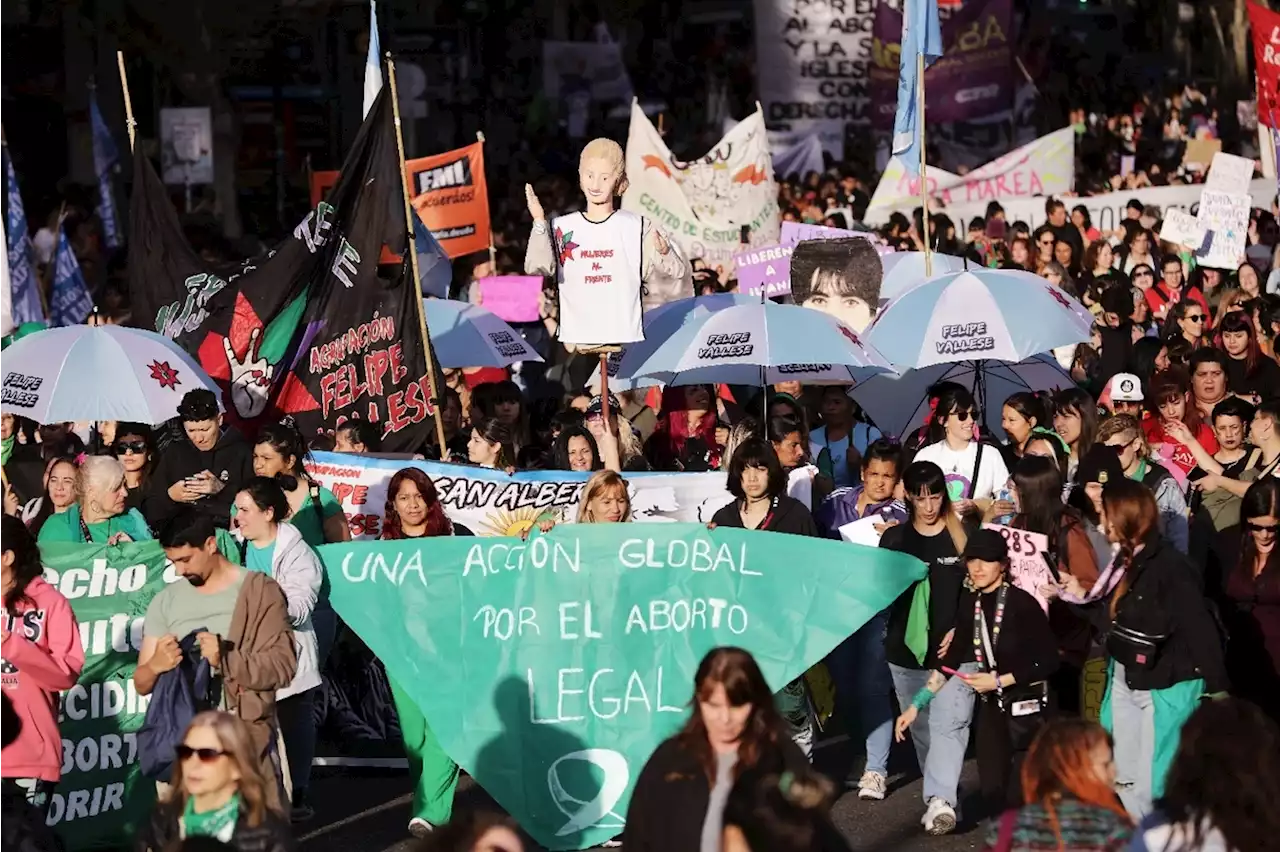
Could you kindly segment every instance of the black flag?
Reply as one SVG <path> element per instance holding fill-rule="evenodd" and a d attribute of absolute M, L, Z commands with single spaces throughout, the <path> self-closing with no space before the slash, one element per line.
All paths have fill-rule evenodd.
<path fill-rule="evenodd" d="M 384 89 L 367 115 L 332 192 L 296 226 L 292 236 L 267 254 L 229 268 L 214 268 L 203 262 L 187 243 L 166 190 L 147 158 L 137 155 L 131 217 L 129 280 L 135 321 L 171 337 L 191 353 L 223 388 L 226 419 L 252 434 L 260 424 L 290 413 L 308 437 L 330 431 L 346 419 L 359 418 L 383 424 L 385 449 L 395 452 L 416 449 L 426 439 L 429 411 L 422 346 L 411 277 L 391 270 L 392 281 L 377 275 L 383 244 L 399 254 L 406 243 L 402 189 L 388 92 Z"/>

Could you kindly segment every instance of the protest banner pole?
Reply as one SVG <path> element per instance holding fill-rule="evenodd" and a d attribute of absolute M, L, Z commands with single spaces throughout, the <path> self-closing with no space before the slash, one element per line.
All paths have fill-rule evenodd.
<path fill-rule="evenodd" d="M 925 131 L 925 63 L 923 51 L 917 57 L 918 67 L 917 71 L 918 81 L 918 115 L 920 152 L 919 175 L 920 192 L 922 204 L 922 218 L 925 276 L 929 277 L 932 273 L 929 206 L 927 187 Z"/>
<path fill-rule="evenodd" d="M 492 221 L 491 221 L 488 247 L 491 270 L 490 274 L 496 276 L 498 272 L 496 264 L 496 251 L 493 239 Z M 483 146 L 486 140 L 483 131 L 478 130 L 476 134 L 478 142 Z"/>
<path fill-rule="evenodd" d="M 123 51 L 117 51 L 117 62 L 122 88 L 126 117 L 126 124 L 128 132 L 131 154 L 134 150 L 136 125 L 133 115 L 125 65 Z"/>
<path fill-rule="evenodd" d="M 405 250 L 409 255 L 423 350 L 438 442 L 442 460 L 446 456 L 446 442 L 441 412 L 442 402 L 437 391 L 438 385 L 435 373 L 425 314 L 424 297 L 421 286 L 418 257 L 415 242 L 414 212 L 410 202 L 410 193 L 403 139 L 394 62 L 389 51 L 386 55 L 388 81 L 392 103 L 399 171 L 401 179 L 407 243 Z"/>

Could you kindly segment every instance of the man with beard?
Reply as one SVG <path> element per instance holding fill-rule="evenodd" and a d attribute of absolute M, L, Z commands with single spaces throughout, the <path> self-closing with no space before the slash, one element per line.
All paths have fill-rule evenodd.
<path fill-rule="evenodd" d="M 279 585 L 264 573 L 241 568 L 225 558 L 218 549 L 213 518 L 195 508 L 184 508 L 158 531 L 157 538 L 183 581 L 170 583 L 152 599 L 145 616 L 143 641 L 133 679 L 139 695 L 151 694 L 160 678 L 180 665 L 183 652 L 179 642 L 194 637 L 193 651 L 209 662 L 213 675 L 209 706 L 232 711 L 248 725 L 255 751 L 267 777 L 281 777 L 272 759 L 275 724 L 275 691 L 289 685 L 296 671 L 297 657 L 285 596 Z M 280 807 L 279 789 L 269 790 L 270 806 Z"/>

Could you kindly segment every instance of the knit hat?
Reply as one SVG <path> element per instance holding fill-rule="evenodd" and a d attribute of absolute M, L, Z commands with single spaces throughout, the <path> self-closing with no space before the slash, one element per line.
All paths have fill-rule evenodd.
<path fill-rule="evenodd" d="M 1100 444 L 1096 444 L 1087 451 L 1081 460 L 1076 473 L 1075 482 L 1080 485 L 1096 482 L 1105 485 L 1124 480 L 1124 470 L 1120 463 L 1119 455 L 1115 447 Z"/>
<path fill-rule="evenodd" d="M 963 555 L 964 560 L 978 560 L 986 562 L 1004 562 L 1008 556 L 1008 547 L 1004 536 L 992 529 L 982 528 L 977 530 L 968 537 Z"/>

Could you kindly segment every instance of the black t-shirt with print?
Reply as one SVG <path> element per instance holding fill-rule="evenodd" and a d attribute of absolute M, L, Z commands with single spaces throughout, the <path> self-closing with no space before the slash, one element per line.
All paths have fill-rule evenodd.
<path fill-rule="evenodd" d="M 937 649 L 943 637 L 953 624 L 966 570 L 947 529 L 930 536 L 922 535 L 909 522 L 886 529 L 879 546 L 915 556 L 927 565 L 930 596 L 929 650 L 922 667 L 905 644 L 905 636 L 915 585 L 910 586 L 890 607 L 885 646 L 886 660 L 892 664 L 911 669 L 934 668 L 937 663 Z"/>

